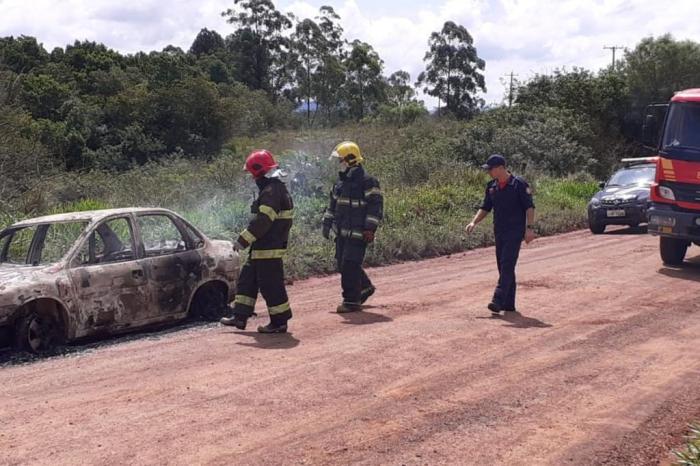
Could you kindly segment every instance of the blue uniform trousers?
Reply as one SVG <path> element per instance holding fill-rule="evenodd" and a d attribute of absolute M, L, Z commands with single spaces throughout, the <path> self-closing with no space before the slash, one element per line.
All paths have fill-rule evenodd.
<path fill-rule="evenodd" d="M 520 232 L 515 233 L 501 234 L 496 234 L 496 255 L 499 274 L 499 278 L 497 286 L 494 293 L 492 301 L 504 309 L 515 310 L 516 284 L 516 277 L 515 270 L 524 234 Z"/>

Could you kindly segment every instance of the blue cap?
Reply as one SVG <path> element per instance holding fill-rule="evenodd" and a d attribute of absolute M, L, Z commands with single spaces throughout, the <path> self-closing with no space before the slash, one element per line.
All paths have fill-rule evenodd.
<path fill-rule="evenodd" d="M 506 166 L 506 161 L 505 157 L 499 154 L 494 154 L 490 156 L 485 164 L 481 166 L 485 171 L 499 166 Z"/>

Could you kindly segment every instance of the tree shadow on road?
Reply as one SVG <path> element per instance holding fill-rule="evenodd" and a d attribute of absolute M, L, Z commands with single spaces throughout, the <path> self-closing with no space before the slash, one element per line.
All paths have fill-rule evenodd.
<path fill-rule="evenodd" d="M 385 315 L 367 311 L 370 309 L 375 309 L 376 306 L 367 305 L 362 307 L 361 311 L 349 313 L 337 314 L 344 318 L 343 324 L 358 325 L 367 325 L 381 323 L 385 323 L 393 321 L 392 318 Z"/>
<path fill-rule="evenodd" d="M 243 336 L 252 338 L 254 342 L 238 342 L 237 345 L 255 348 L 276 350 L 287 349 L 292 349 L 300 344 L 300 340 L 294 337 L 292 333 L 278 334 L 263 334 L 251 331 L 243 332 L 230 331 L 229 333 L 239 336 Z"/>

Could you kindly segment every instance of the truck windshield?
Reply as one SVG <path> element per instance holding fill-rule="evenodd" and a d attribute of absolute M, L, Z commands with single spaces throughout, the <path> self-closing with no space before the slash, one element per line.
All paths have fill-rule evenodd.
<path fill-rule="evenodd" d="M 662 150 L 669 158 L 698 161 L 700 158 L 700 103 L 682 103 L 673 103 L 670 107 L 663 139 Z"/>

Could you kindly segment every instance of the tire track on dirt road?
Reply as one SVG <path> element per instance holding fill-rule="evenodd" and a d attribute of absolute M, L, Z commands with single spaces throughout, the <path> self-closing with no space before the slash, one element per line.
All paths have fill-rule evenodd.
<path fill-rule="evenodd" d="M 518 274 L 521 284 L 518 301 L 523 314 L 494 320 L 485 309 L 496 278 L 493 248 L 369 270 L 380 290 L 365 313 L 345 316 L 332 313 L 339 298 L 339 279 L 335 276 L 299 281 L 289 288 L 295 313 L 290 336 L 265 336 L 213 326 L 186 329 L 91 348 L 73 355 L 0 368 L 0 464 L 347 464 L 653 464 L 665 456 L 685 424 L 700 413 L 700 395 L 686 389 L 700 385 L 700 361 L 688 355 L 700 331 L 700 311 L 697 295 L 700 267 L 697 258 L 680 270 L 661 266 L 654 238 L 638 234 L 593 236 L 584 231 L 540 240 L 523 249 Z M 645 441 L 632 459 L 625 456 L 626 446 Z M 282 453 L 270 453 L 273 445 Z"/>

